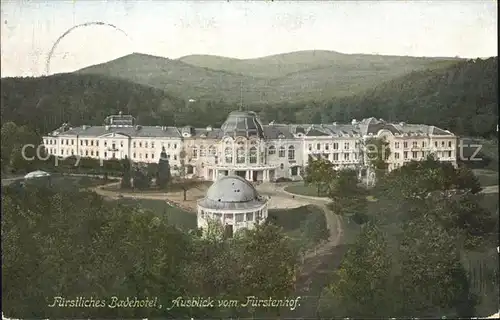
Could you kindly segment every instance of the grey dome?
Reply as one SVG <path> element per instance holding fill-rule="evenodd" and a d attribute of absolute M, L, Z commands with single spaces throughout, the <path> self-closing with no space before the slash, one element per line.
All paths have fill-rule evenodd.
<path fill-rule="evenodd" d="M 235 111 L 230 113 L 228 117 L 221 127 L 224 134 L 233 137 L 238 137 L 242 136 L 248 138 L 252 136 L 256 136 L 260 138 L 264 137 L 262 126 L 255 112 L 247 111 Z"/>
<path fill-rule="evenodd" d="M 266 199 L 262 198 L 258 193 L 252 184 L 241 177 L 233 175 L 222 177 L 215 181 L 207 191 L 205 199 L 200 200 L 199 205 L 205 208 L 216 209 L 238 209 L 247 209 L 261 206 L 266 203 Z"/>
<path fill-rule="evenodd" d="M 258 198 L 258 194 L 254 187 L 247 181 L 241 177 L 237 176 L 224 176 L 219 179 L 211 185 L 206 194 L 206 198 L 214 201 L 223 202 L 246 202 L 251 201 Z"/>
<path fill-rule="evenodd" d="M 34 171 L 29 173 L 24 176 L 24 179 L 43 178 L 41 177 L 50 177 L 50 174 L 44 171 L 37 170 L 39 171 Z"/>

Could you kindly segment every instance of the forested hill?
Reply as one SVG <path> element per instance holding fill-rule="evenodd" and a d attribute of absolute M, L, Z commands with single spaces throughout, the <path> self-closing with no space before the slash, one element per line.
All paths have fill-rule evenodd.
<path fill-rule="evenodd" d="M 296 121 L 317 123 L 334 121 L 341 122 L 349 122 L 353 119 L 360 119 L 370 117 L 382 118 L 386 120 L 430 124 L 445 128 L 462 135 L 479 136 L 487 137 L 496 136 L 496 127 L 498 119 L 498 66 L 497 57 L 484 60 L 479 59 L 459 62 L 446 68 L 414 72 L 404 76 L 381 84 L 361 94 L 348 97 L 333 99 L 327 102 L 319 103 L 312 102 L 308 104 L 282 104 L 280 110 L 293 110 L 293 114 L 279 114 L 275 112 L 274 117 L 287 117 L 287 121 Z"/>
<path fill-rule="evenodd" d="M 458 63 L 445 69 L 432 69 L 427 71 L 415 72 L 400 78 L 382 84 L 362 95 L 348 99 L 341 99 L 338 104 L 332 107 L 332 111 L 340 107 L 356 118 L 375 115 L 385 119 L 429 124 L 443 127 L 459 134 L 488 137 L 492 135 L 496 136 L 496 128 L 498 121 L 498 61 L 496 57 L 485 60 L 477 59 Z"/>
<path fill-rule="evenodd" d="M 450 67 L 417 72 L 383 83 L 359 95 L 307 103 L 267 103 L 245 107 L 259 113 L 263 122 L 314 123 L 349 122 L 353 119 L 375 117 L 393 121 L 430 124 L 445 128 L 462 135 L 489 137 L 496 134 L 498 111 L 498 82 L 497 57 L 484 60 L 471 60 L 458 63 Z M 200 100 L 190 103 L 170 95 L 161 90 L 120 79 L 88 74 L 61 74 L 38 78 L 1 78 L 1 109 L 2 123 L 13 120 L 17 125 L 27 124 L 42 134 L 59 127 L 62 122 L 69 122 L 73 125 L 90 124 L 100 124 L 107 115 L 121 111 L 132 114 L 142 125 L 191 125 L 201 127 L 208 125 L 220 126 L 230 111 L 238 109 L 238 105 L 218 100 Z"/>
<path fill-rule="evenodd" d="M 165 123 L 173 123 L 174 111 L 182 109 L 184 102 L 177 98 L 170 96 L 163 91 L 124 80 L 95 75 L 58 74 L 53 76 L 36 78 L 1 78 L 1 114 L 2 124 L 8 121 L 12 121 L 19 125 L 28 125 L 40 133 L 45 133 L 58 127 L 64 122 L 68 122 L 73 125 L 90 124 L 101 124 L 106 116 L 121 111 L 133 114 L 141 123 L 150 124 L 159 124 L 159 120 Z"/>

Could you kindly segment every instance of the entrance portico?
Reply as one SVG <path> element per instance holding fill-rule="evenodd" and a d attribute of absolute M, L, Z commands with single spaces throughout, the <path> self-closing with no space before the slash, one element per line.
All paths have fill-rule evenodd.
<path fill-rule="evenodd" d="M 222 176 L 235 175 L 242 177 L 248 181 L 258 182 L 266 182 L 273 181 L 275 178 L 277 166 L 272 166 L 267 165 L 263 166 L 223 166 L 214 166 L 208 170 L 209 175 L 207 178 L 215 181 L 218 177 Z"/>

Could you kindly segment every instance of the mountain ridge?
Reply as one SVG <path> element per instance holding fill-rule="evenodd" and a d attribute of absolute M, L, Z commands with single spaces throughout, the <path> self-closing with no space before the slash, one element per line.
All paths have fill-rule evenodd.
<path fill-rule="evenodd" d="M 130 80 L 136 83 L 161 89 L 184 99 L 222 100 L 237 103 L 242 99 L 247 104 L 272 103 L 328 99 L 333 97 L 350 95 L 379 83 L 415 70 L 430 68 L 437 64 L 448 65 L 461 60 L 450 58 L 428 58 L 346 54 L 330 51 L 300 51 L 252 59 L 240 60 L 232 58 L 202 55 L 173 59 L 139 53 L 135 53 L 104 63 L 80 69 L 75 73 L 86 74 L 98 74 Z M 193 61 L 193 57 L 203 57 L 202 61 Z"/>

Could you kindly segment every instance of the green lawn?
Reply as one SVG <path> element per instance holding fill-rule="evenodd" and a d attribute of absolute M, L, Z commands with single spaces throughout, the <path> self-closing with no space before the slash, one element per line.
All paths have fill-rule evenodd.
<path fill-rule="evenodd" d="M 302 183 L 298 184 L 296 184 L 285 187 L 285 191 L 295 194 L 300 195 L 310 196 L 317 197 L 327 197 L 323 195 L 318 196 L 317 187 L 314 185 L 306 185 Z"/>
<path fill-rule="evenodd" d="M 477 176 L 480 182 L 482 187 L 489 186 L 498 185 L 499 183 L 499 175 L 498 171 L 489 170 L 485 169 L 473 169 L 474 174 Z"/>
<path fill-rule="evenodd" d="M 165 201 L 159 200 L 145 199 L 141 199 L 121 198 L 123 199 L 116 200 L 121 204 L 137 206 L 146 210 L 149 210 L 156 214 L 161 215 L 167 215 L 167 219 L 171 224 L 176 226 L 182 230 L 187 231 L 192 230 L 197 228 L 196 214 L 189 212 L 187 212 L 179 208 L 170 206 Z"/>
<path fill-rule="evenodd" d="M 269 220 L 281 227 L 286 234 L 288 236 L 294 240 L 298 246 L 304 246 L 308 249 L 316 244 L 321 240 L 328 238 L 328 232 L 326 224 L 326 220 L 322 209 L 316 206 L 309 205 L 291 209 L 279 209 L 269 210 Z"/>

